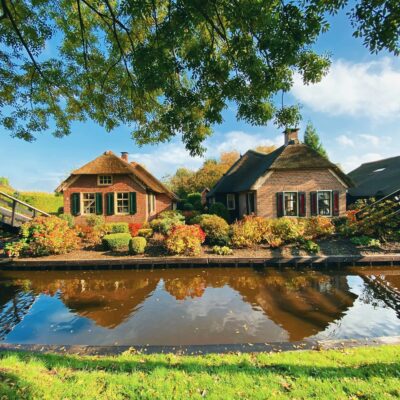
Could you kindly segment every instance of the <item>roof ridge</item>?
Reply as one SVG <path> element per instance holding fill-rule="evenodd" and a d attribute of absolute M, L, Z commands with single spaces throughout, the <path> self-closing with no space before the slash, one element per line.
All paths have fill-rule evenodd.
<path fill-rule="evenodd" d="M 400 155 L 396 156 L 395 156 L 382 159 L 368 162 L 363 163 L 359 166 L 372 164 L 376 163 L 389 160 L 397 158 L 400 158 Z"/>

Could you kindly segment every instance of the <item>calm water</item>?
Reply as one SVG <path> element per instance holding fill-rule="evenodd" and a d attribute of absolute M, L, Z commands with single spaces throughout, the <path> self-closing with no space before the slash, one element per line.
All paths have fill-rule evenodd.
<path fill-rule="evenodd" d="M 328 272 L 267 269 L 263 270 L 225 268 L 221 269 L 174 269 L 147 271 L 39 272 L 0 272 L 0 341 L 11 343 L 119 345 L 158 344 L 209 344 L 290 341 L 312 338 L 325 339 L 369 337 L 400 334 L 400 269 L 359 269 L 346 273 L 335 271 Z"/>

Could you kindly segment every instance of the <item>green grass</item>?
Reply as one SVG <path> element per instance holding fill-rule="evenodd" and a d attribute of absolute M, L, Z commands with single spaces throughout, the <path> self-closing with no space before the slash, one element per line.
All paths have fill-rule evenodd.
<path fill-rule="evenodd" d="M 18 198 L 23 201 L 39 209 L 48 213 L 55 214 L 57 213 L 60 207 L 63 207 L 63 195 L 55 195 L 54 193 L 40 192 L 18 192 Z"/>
<path fill-rule="evenodd" d="M 341 351 L 304 352 L 211 355 L 203 356 L 153 355 L 123 355 L 115 357 L 86 357 L 4 352 L 0 354 L 0 399 L 167 399 L 287 399 L 398 399 L 400 395 L 400 346 L 382 346 L 384 347 L 349 349 Z"/>

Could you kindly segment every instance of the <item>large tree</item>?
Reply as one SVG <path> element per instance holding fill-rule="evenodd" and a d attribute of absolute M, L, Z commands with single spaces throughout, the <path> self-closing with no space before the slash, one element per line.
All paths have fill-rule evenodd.
<path fill-rule="evenodd" d="M 298 105 L 278 106 L 273 99 L 290 90 L 295 72 L 299 73 L 306 84 L 319 81 L 327 71 L 330 59 L 314 52 L 311 48 L 321 33 L 328 29 L 327 17 L 348 4 L 348 0 L 68 0 L 0 0 L 0 124 L 17 137 L 32 141 L 38 133 L 51 128 L 54 135 L 61 137 L 70 133 L 70 122 L 89 118 L 110 130 L 121 124 L 129 125 L 138 144 L 164 142 L 179 134 L 192 155 L 203 153 L 202 141 L 211 133 L 211 127 L 222 122 L 222 112 L 230 102 L 236 105 L 238 118 L 253 124 L 264 124 L 272 120 L 279 126 L 296 126 L 300 117 Z M 349 14 L 356 36 L 362 36 L 366 45 L 372 52 L 387 49 L 395 54 L 399 53 L 399 16 L 400 2 L 396 0 L 356 0 Z"/>

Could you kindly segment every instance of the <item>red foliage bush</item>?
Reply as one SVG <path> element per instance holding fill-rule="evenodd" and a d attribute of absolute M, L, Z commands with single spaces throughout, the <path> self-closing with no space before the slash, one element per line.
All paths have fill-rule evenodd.
<path fill-rule="evenodd" d="M 129 231 L 132 237 L 134 237 L 138 236 L 138 233 L 139 229 L 142 229 L 143 225 L 142 223 L 130 223 L 129 226 Z"/>

